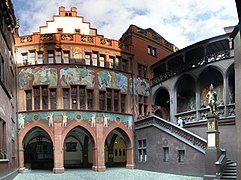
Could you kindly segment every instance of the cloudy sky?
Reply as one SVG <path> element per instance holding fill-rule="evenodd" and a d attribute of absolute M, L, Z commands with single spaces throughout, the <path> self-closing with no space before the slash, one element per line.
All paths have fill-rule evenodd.
<path fill-rule="evenodd" d="M 84 17 L 85 21 L 91 22 L 92 27 L 98 29 L 98 33 L 112 39 L 119 39 L 124 32 L 126 31 L 130 24 L 134 24 L 142 28 L 151 28 L 157 32 L 170 42 L 176 45 L 177 47 L 182 48 L 204 39 L 223 34 L 224 32 L 223 28 L 229 26 L 237 25 L 238 20 L 235 0 L 12 0 L 15 9 L 15 13 L 20 23 L 20 35 L 24 35 L 31 34 L 39 30 L 38 26 L 45 25 L 46 20 L 51 20 L 53 15 L 58 15 L 59 6 L 65 6 L 66 10 L 70 10 L 73 6 L 77 7 L 78 15 Z"/>

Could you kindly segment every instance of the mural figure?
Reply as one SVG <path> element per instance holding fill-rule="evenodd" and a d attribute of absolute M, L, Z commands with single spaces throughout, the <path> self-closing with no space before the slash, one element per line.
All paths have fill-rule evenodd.
<path fill-rule="evenodd" d="M 24 128 L 24 121 L 25 115 L 21 114 L 19 116 L 19 121 L 18 119 L 19 123 L 19 128 L 21 128 L 19 129 Z"/>
<path fill-rule="evenodd" d="M 94 71 L 91 70 L 86 68 L 64 68 L 60 70 L 60 84 L 63 86 L 67 86 L 72 84 L 76 84 L 87 85 L 87 87 L 94 87 L 95 83 L 95 75 Z"/>
<path fill-rule="evenodd" d="M 100 89 L 107 88 L 105 87 L 113 88 L 117 88 L 121 90 L 123 92 L 127 92 L 127 77 L 122 74 L 108 71 L 104 70 L 102 71 L 100 71 L 97 73 L 98 77 L 98 85 Z"/>
<path fill-rule="evenodd" d="M 132 129 L 132 127 L 133 123 L 131 117 L 128 121 L 128 129 Z"/>
<path fill-rule="evenodd" d="M 67 120 L 68 116 L 65 114 L 67 113 L 62 113 L 62 115 L 63 121 L 62 126 L 66 127 L 67 126 L 67 122 L 68 118 Z"/>
<path fill-rule="evenodd" d="M 53 128 L 53 124 L 54 118 L 53 119 L 54 114 L 52 112 L 51 115 L 50 113 L 48 117 L 49 123 L 49 127 L 51 127 L 52 126 Z"/>
<path fill-rule="evenodd" d="M 91 123 L 91 127 L 95 127 L 96 121 L 96 115 L 94 114 L 92 114 Z"/>
<path fill-rule="evenodd" d="M 108 117 L 104 115 L 103 114 L 103 119 L 104 125 L 102 126 L 107 127 L 108 127 L 108 118 L 107 120 Z"/>
<path fill-rule="evenodd" d="M 149 96 L 150 94 L 150 87 L 149 83 L 146 82 L 146 80 L 139 78 L 134 78 L 134 79 L 133 81 L 131 77 L 130 79 L 130 86 L 131 90 L 133 85 L 134 87 L 133 86 L 134 90 L 135 95 L 136 94 L 140 94 L 145 96 Z"/>
<path fill-rule="evenodd" d="M 217 114 L 217 93 L 214 89 L 212 83 L 209 88 L 209 90 L 206 96 L 206 97 L 208 100 L 208 104 L 210 108 L 210 113 L 213 114 Z"/>

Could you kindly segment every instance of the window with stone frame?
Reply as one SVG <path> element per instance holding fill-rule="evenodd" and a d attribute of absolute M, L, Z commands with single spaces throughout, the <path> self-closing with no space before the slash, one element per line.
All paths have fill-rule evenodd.
<path fill-rule="evenodd" d="M 107 111 L 112 111 L 112 90 L 111 89 L 107 89 Z"/>
<path fill-rule="evenodd" d="M 99 91 L 99 107 L 101 111 L 104 111 L 106 109 L 105 106 L 105 91 Z"/>
<path fill-rule="evenodd" d="M 114 67 L 116 69 L 120 69 L 120 64 L 121 58 L 122 57 L 118 56 L 115 58 Z"/>
<path fill-rule="evenodd" d="M 6 139 L 7 141 L 6 132 L 6 122 L 2 119 L 0 117 L 0 159 L 7 159 L 7 148 Z"/>
<path fill-rule="evenodd" d="M 128 60 L 124 59 L 122 59 L 122 70 L 125 71 L 129 71 L 129 65 Z"/>
<path fill-rule="evenodd" d="M 48 109 L 48 87 L 47 86 L 43 86 L 41 87 L 42 91 L 42 109 Z"/>
<path fill-rule="evenodd" d="M 141 162 L 146 162 L 147 160 L 147 150 L 146 139 L 141 139 L 143 140 L 138 140 L 138 160 Z"/>
<path fill-rule="evenodd" d="M 64 51 L 64 63 L 69 63 L 70 57 L 70 52 L 68 51 Z"/>
<path fill-rule="evenodd" d="M 32 110 L 32 90 L 25 90 L 26 100 L 26 110 Z"/>
<path fill-rule="evenodd" d="M 50 94 L 50 109 L 56 109 L 57 104 L 56 99 L 56 89 L 55 88 L 51 88 L 50 90 L 49 88 Z"/>
<path fill-rule="evenodd" d="M 156 56 L 156 48 L 153 47 L 149 45 L 148 46 L 147 50 L 148 48 L 148 54 L 152 56 Z"/>
<path fill-rule="evenodd" d="M 119 112 L 119 90 L 114 90 L 114 110 L 115 112 Z"/>
<path fill-rule="evenodd" d="M 24 53 L 22 53 L 22 57 L 23 65 L 28 65 L 28 53 L 26 52 Z"/>
<path fill-rule="evenodd" d="M 37 63 L 39 64 L 43 64 L 43 52 L 42 51 L 38 51 L 37 54 L 38 58 L 37 56 Z"/>
<path fill-rule="evenodd" d="M 109 68 L 114 68 L 114 62 L 115 58 L 111 56 L 109 58 Z"/>
<path fill-rule="evenodd" d="M 105 63 L 106 59 L 105 61 L 106 57 L 105 55 L 100 55 L 100 63 L 99 61 L 100 67 L 106 67 L 106 61 Z"/>
<path fill-rule="evenodd" d="M 93 90 L 86 90 L 86 86 L 80 85 L 73 85 L 75 86 L 71 86 L 71 96 L 70 94 L 71 99 L 71 103 L 72 109 L 87 109 L 85 108 L 92 109 L 93 107 Z"/>
<path fill-rule="evenodd" d="M 178 161 L 179 163 L 183 163 L 184 162 L 185 154 L 185 150 L 178 150 Z"/>
<path fill-rule="evenodd" d="M 63 108 L 65 109 L 69 109 L 70 107 L 70 100 L 69 96 L 70 94 L 69 89 L 65 88 L 67 89 L 63 89 Z"/>
<path fill-rule="evenodd" d="M 164 162 L 168 162 L 169 160 L 169 147 L 163 147 L 163 160 Z"/>
<path fill-rule="evenodd" d="M 93 108 L 93 90 L 87 90 L 87 106 L 88 110 L 92 110 Z"/>
<path fill-rule="evenodd" d="M 126 113 L 126 94 L 121 94 L 121 111 L 122 113 Z"/>
<path fill-rule="evenodd" d="M 90 65 L 91 63 L 91 53 L 89 52 L 85 52 L 85 63 L 86 65 Z"/>
<path fill-rule="evenodd" d="M 0 80 L 3 84 L 5 80 L 5 73 L 4 60 L 1 54 L 0 55 Z"/>
<path fill-rule="evenodd" d="M 62 63 L 62 53 L 61 49 L 56 49 L 55 54 L 55 59 L 56 63 Z"/>
<path fill-rule="evenodd" d="M 98 54 L 99 53 L 96 52 L 92 53 L 92 65 L 94 66 L 98 66 L 98 60 L 99 62 L 98 58 Z"/>
<path fill-rule="evenodd" d="M 138 75 L 142 77 L 146 77 L 147 75 L 147 66 L 140 64 L 138 64 Z"/>
<path fill-rule="evenodd" d="M 48 51 L 48 63 L 50 64 L 54 63 L 54 51 Z"/>
<path fill-rule="evenodd" d="M 34 65 L 35 64 L 36 56 L 36 51 L 35 50 L 31 50 L 30 52 L 29 50 L 29 61 L 30 65 Z"/>
<path fill-rule="evenodd" d="M 34 110 L 39 110 L 40 108 L 40 86 L 35 86 L 33 87 L 34 97 Z"/>
<path fill-rule="evenodd" d="M 139 111 L 139 116 L 142 116 L 143 114 L 142 107 L 143 109 L 143 97 L 144 96 L 140 95 L 138 97 L 139 109 L 138 107 Z"/>

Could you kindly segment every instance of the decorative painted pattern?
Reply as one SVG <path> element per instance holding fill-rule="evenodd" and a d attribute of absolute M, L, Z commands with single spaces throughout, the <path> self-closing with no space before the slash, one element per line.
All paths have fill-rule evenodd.
<path fill-rule="evenodd" d="M 60 70 L 60 84 L 63 86 L 67 86 L 73 84 L 85 85 L 88 87 L 94 87 L 95 85 L 95 72 L 89 69 L 85 68 L 64 68 Z"/>
<path fill-rule="evenodd" d="M 29 88 L 33 85 L 39 85 L 44 84 L 44 85 L 48 84 L 51 86 L 56 86 L 57 84 L 57 69 L 55 68 L 50 68 L 47 66 L 43 66 L 41 67 L 29 68 L 25 69 L 21 69 L 19 73 L 19 84 L 20 88 Z"/>
<path fill-rule="evenodd" d="M 105 113 L 87 112 L 77 112 L 59 111 L 57 112 L 51 112 L 45 113 L 47 112 L 31 113 L 19 113 L 18 120 L 19 124 L 19 128 L 24 128 L 25 122 L 31 122 L 29 121 L 37 122 L 43 120 L 49 121 L 48 122 L 49 126 L 52 127 L 54 122 L 62 122 L 63 126 L 67 126 L 68 120 L 71 121 L 89 121 L 92 127 L 95 127 L 95 123 L 103 123 L 103 127 L 108 127 L 108 122 L 114 122 L 118 124 L 123 123 L 125 123 L 129 129 L 131 129 L 133 124 L 133 121 L 132 116 Z"/>
<path fill-rule="evenodd" d="M 128 86 L 127 81 L 127 77 L 120 73 L 116 73 L 111 71 L 102 70 L 104 71 L 100 71 L 97 73 L 98 77 L 98 85 L 100 89 L 109 88 L 115 88 L 119 89 L 123 92 L 127 92 L 127 88 Z"/>
<path fill-rule="evenodd" d="M 134 78 L 134 93 L 137 94 L 146 96 L 150 96 L 150 84 L 144 79 L 138 78 Z M 132 90 L 132 78 L 130 78 L 130 87 Z"/>

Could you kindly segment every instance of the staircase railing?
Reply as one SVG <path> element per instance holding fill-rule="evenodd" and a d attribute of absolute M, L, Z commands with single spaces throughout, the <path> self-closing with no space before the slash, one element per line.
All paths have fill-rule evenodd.
<path fill-rule="evenodd" d="M 139 129 L 144 128 L 149 126 L 153 126 L 171 135 L 187 144 L 204 154 L 207 146 L 207 141 L 203 138 L 181 127 L 177 125 L 163 119 L 157 116 L 153 115 L 153 116 L 140 120 L 136 121 L 135 124 L 135 129 Z"/>
<path fill-rule="evenodd" d="M 216 164 L 216 172 L 217 170 L 216 175 L 217 177 L 219 180 L 222 175 L 222 173 L 223 173 L 226 166 L 226 151 L 225 149 L 221 149 L 221 154 L 218 160 L 215 164 Z"/>

